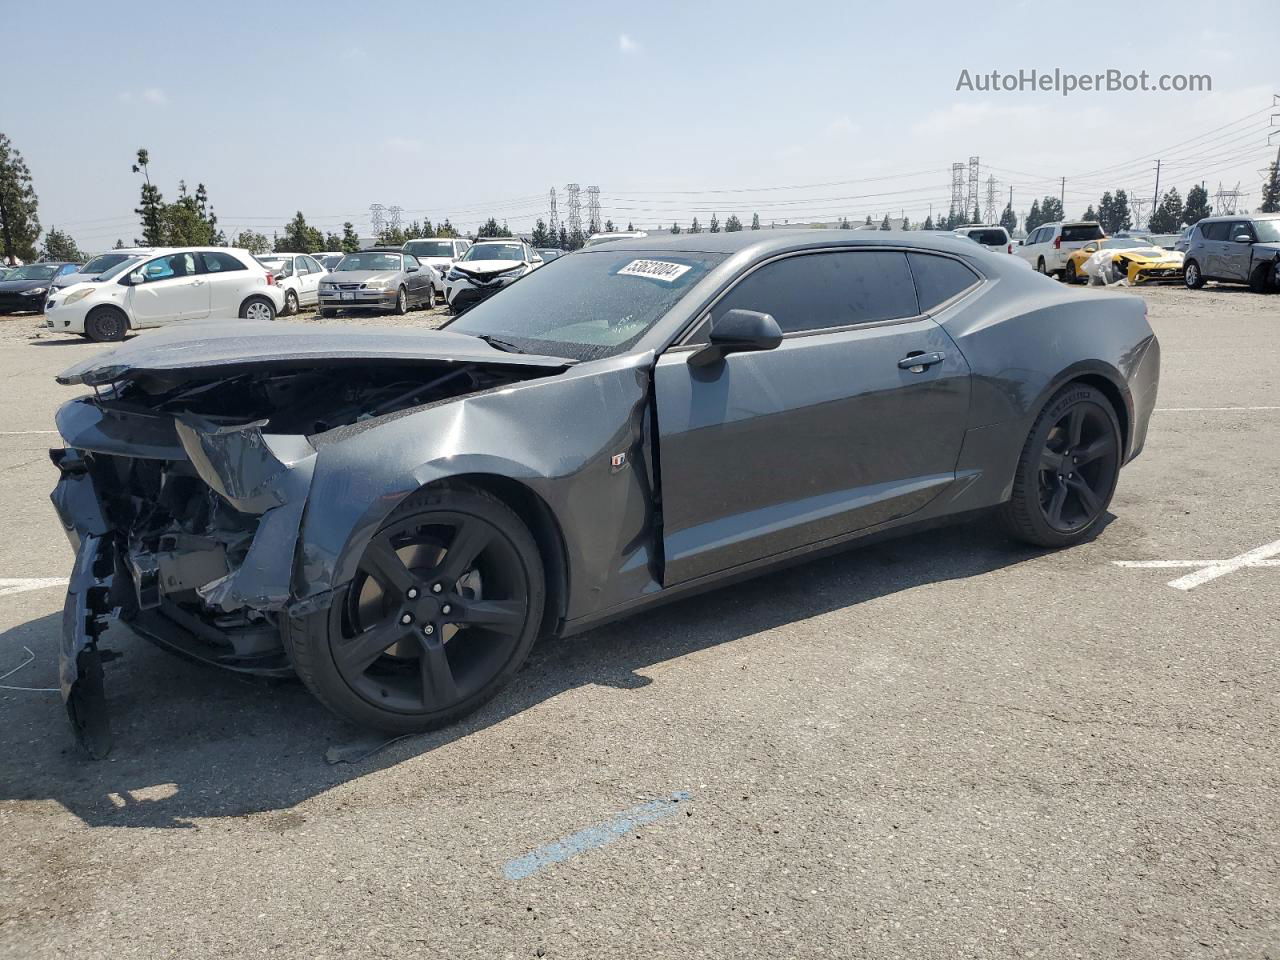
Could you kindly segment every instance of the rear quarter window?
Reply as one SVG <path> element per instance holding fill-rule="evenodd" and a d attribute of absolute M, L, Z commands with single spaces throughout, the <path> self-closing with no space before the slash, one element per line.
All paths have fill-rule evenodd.
<path fill-rule="evenodd" d="M 920 313 L 928 312 L 980 283 L 980 277 L 959 261 L 946 257 L 923 253 L 909 253 L 907 257 L 914 280 L 919 302 Z"/>
<path fill-rule="evenodd" d="M 1220 221 L 1200 225 L 1200 234 L 1204 240 L 1226 240 L 1228 235 L 1229 222 L 1225 221 Z"/>
<path fill-rule="evenodd" d="M 1063 226 L 1062 231 L 1062 242 L 1085 242 L 1102 239 L 1105 235 L 1100 225 L 1091 224 L 1079 226 Z"/>

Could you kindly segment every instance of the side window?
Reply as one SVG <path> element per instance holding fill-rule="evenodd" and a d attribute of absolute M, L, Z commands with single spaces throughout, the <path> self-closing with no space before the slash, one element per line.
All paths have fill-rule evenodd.
<path fill-rule="evenodd" d="M 197 271 L 194 253 L 179 253 L 160 258 L 150 262 L 143 268 L 144 282 L 149 283 L 161 280 L 177 278 L 195 275 Z"/>
<path fill-rule="evenodd" d="M 79 267 L 74 264 L 67 264 L 60 268 L 59 273 L 60 275 L 64 275 L 74 273 L 78 271 Z"/>
<path fill-rule="evenodd" d="M 306 257 L 294 257 L 295 270 L 298 276 L 304 276 L 310 272 L 310 268 Z"/>
<path fill-rule="evenodd" d="M 1203 239 L 1211 241 L 1224 240 L 1227 238 L 1227 232 L 1228 222 L 1224 221 L 1219 221 L 1215 222 L 1201 224 L 1200 231 Z"/>
<path fill-rule="evenodd" d="M 714 309 L 717 317 L 734 308 L 766 312 L 773 316 L 785 334 L 915 316 L 920 312 L 905 254 L 891 251 L 859 251 L 800 255 L 767 264 L 745 277 Z"/>
<path fill-rule="evenodd" d="M 420 263 L 414 255 L 404 255 L 404 261 L 406 268 L 415 267 L 420 267 Z"/>
<path fill-rule="evenodd" d="M 1248 221 L 1236 221 L 1231 223 L 1228 235 L 1228 239 L 1234 240 L 1237 236 L 1247 235 L 1250 243 L 1254 240 L 1256 235 L 1251 223 Z"/>
<path fill-rule="evenodd" d="M 227 253 L 204 251 L 200 255 L 203 261 L 205 272 L 216 273 L 247 269 L 239 259 Z"/>
<path fill-rule="evenodd" d="M 978 284 L 981 279 L 960 261 L 945 257 L 913 252 L 907 255 L 916 288 L 921 312 L 927 312 Z"/>
<path fill-rule="evenodd" d="M 325 272 L 323 267 L 314 257 L 303 257 L 304 261 L 307 265 L 309 271 L 314 273 L 321 272 Z"/>

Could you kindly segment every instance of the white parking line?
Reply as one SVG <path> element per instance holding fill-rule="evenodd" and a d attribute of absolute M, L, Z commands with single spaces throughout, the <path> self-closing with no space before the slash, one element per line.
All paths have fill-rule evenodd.
<path fill-rule="evenodd" d="M 1141 561 L 1112 561 L 1114 565 L 1127 568 L 1150 568 L 1161 569 L 1192 568 L 1193 572 L 1168 582 L 1168 586 L 1184 591 L 1188 591 L 1203 584 L 1241 569 L 1248 568 L 1280 567 L 1280 559 L 1272 559 L 1280 555 L 1280 539 L 1228 559 L 1218 560 L 1163 560 Z"/>
<path fill-rule="evenodd" d="M 24 592 L 55 587 L 60 587 L 68 584 L 68 578 L 0 578 L 0 598 Z"/>

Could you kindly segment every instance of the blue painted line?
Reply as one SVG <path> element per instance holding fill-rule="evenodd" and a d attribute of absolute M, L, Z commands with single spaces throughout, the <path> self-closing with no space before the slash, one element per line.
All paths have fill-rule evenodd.
<path fill-rule="evenodd" d="M 678 790 L 669 797 L 642 804 L 623 812 L 609 820 L 569 835 L 553 843 L 545 845 L 523 856 L 508 861 L 502 869 L 508 880 L 521 880 L 551 865 L 565 861 L 581 853 L 610 844 L 637 828 L 671 816 L 678 812 L 679 804 L 690 799 L 692 793 Z"/>

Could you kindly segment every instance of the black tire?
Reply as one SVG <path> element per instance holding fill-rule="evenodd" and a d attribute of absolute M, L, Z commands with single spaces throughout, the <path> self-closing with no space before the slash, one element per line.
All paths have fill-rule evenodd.
<path fill-rule="evenodd" d="M 1042 274 L 1048 275 L 1045 261 L 1043 257 L 1039 257 L 1036 266 L 1036 271 Z"/>
<path fill-rule="evenodd" d="M 1201 272 L 1198 262 L 1192 259 L 1185 262 L 1184 267 L 1184 283 L 1187 288 L 1197 290 L 1204 286 L 1205 280 Z"/>
<path fill-rule="evenodd" d="M 429 284 L 426 297 L 419 307 L 429 310 L 433 308 L 436 302 L 436 292 L 433 284 Z"/>
<path fill-rule="evenodd" d="M 1266 293 L 1271 292 L 1270 276 L 1274 268 L 1272 263 L 1258 264 L 1251 273 L 1249 279 L 1249 287 L 1252 292 L 1259 293 Z"/>
<path fill-rule="evenodd" d="M 320 318 L 330 319 L 336 317 L 337 313 L 336 309 L 323 308 L 318 311 Z"/>
<path fill-rule="evenodd" d="M 1040 547 L 1062 548 L 1087 540 L 1101 527 L 1116 487 L 1122 454 L 1122 436 L 1116 413 L 1107 397 L 1094 387 L 1076 381 L 1058 391 L 1039 414 L 1026 440 L 1016 468 L 1011 499 L 1000 507 L 1000 517 L 1007 531 L 1016 538 Z"/>
<path fill-rule="evenodd" d="M 1064 272 L 1064 276 L 1065 282 L 1074 284 L 1081 281 L 1075 267 L 1074 261 L 1069 260 L 1066 268 Z"/>
<path fill-rule="evenodd" d="M 287 290 L 285 297 L 285 302 L 282 315 L 296 315 L 299 311 L 299 301 L 296 292 L 292 290 Z"/>
<path fill-rule="evenodd" d="M 245 300 L 240 307 L 239 316 L 246 319 L 250 319 L 252 314 L 256 315 L 251 318 L 263 321 L 272 321 L 276 319 L 276 311 L 273 303 L 265 297 L 254 296 Z"/>
<path fill-rule="evenodd" d="M 117 342 L 123 340 L 129 325 L 127 316 L 121 311 L 109 306 L 99 306 L 90 311 L 85 321 L 85 336 L 95 342 Z"/>
<path fill-rule="evenodd" d="M 403 285 L 398 290 L 394 311 L 395 315 L 402 316 L 406 314 L 409 310 L 409 304 L 407 290 Z"/>
<path fill-rule="evenodd" d="M 461 486 L 424 489 L 396 509 L 373 537 L 353 581 L 337 591 L 330 609 L 287 621 L 282 633 L 300 679 L 328 709 L 354 723 L 398 734 L 426 731 L 452 723 L 490 700 L 522 665 L 538 634 L 545 601 L 545 578 L 538 548 L 524 523 L 505 503 L 481 491 Z M 460 626 L 449 617 L 471 619 Z"/>

